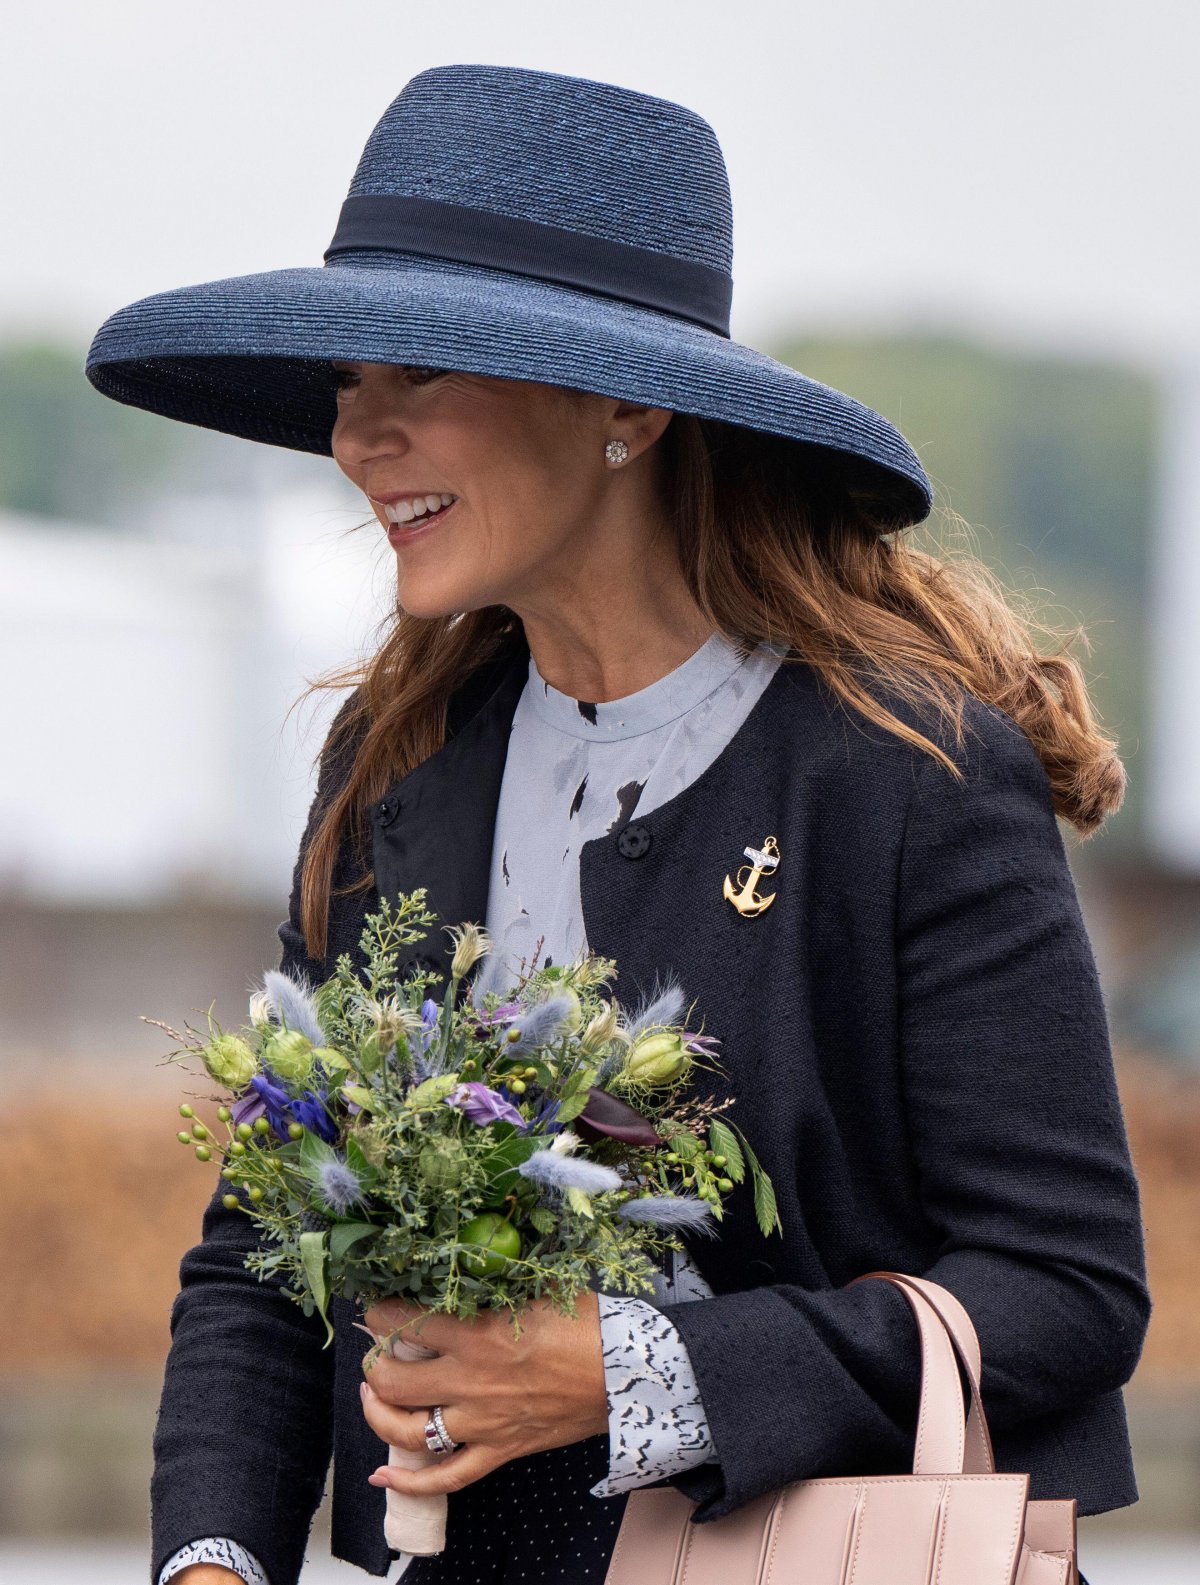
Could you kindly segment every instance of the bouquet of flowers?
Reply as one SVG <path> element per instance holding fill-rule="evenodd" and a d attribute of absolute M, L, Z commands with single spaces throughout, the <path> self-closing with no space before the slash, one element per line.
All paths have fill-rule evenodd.
<path fill-rule="evenodd" d="M 180 1042 L 167 1061 L 196 1056 L 220 1093 L 194 1097 L 216 1103 L 215 1125 L 204 1122 L 189 1101 L 178 1108 L 190 1126 L 176 1136 L 203 1162 L 220 1153 L 227 1208 L 246 1212 L 261 1235 L 244 1263 L 261 1278 L 279 1275 L 285 1295 L 323 1319 L 330 1343 L 329 1301 L 334 1295 L 366 1305 L 395 1296 L 457 1317 L 506 1306 L 519 1336 L 521 1306 L 543 1296 L 573 1316 L 576 1296 L 598 1275 L 606 1291 L 653 1292 L 654 1258 L 679 1245 L 679 1229 L 715 1230 L 724 1195 L 751 1173 L 756 1217 L 764 1235 L 781 1227 L 771 1184 L 740 1129 L 719 1114 L 733 1103 L 684 1098 L 696 1066 L 715 1066 L 714 1038 L 682 1027 L 683 993 L 673 983 L 631 1017 L 603 990 L 616 975 L 616 962 L 589 953 L 571 965 L 531 967 L 513 984 L 502 984 L 494 955 L 463 985 L 493 945 L 479 925 L 447 926 L 455 945 L 449 981 L 439 999 L 428 993 L 445 976 L 425 969 L 398 976 L 399 949 L 425 937 L 436 920 L 420 887 L 364 918 L 361 976 L 343 953 L 331 978 L 316 988 L 271 970 L 250 1000 L 250 1026 L 225 1033 L 208 1012 L 208 1035 L 150 1020 Z M 388 1488 L 386 1531 L 390 1546 L 411 1554 L 444 1549 L 446 1497 L 403 1495 Z M 399 1358 L 430 1357 L 432 1351 L 403 1338 L 371 1336 Z M 414 1468 L 437 1457 L 391 1447 L 388 1462 Z"/>

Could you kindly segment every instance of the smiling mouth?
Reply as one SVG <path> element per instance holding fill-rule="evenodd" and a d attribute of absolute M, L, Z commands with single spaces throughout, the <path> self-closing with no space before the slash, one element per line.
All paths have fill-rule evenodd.
<path fill-rule="evenodd" d="M 389 511 L 389 520 L 387 524 L 387 536 L 393 544 L 402 543 L 419 536 L 428 528 L 438 523 L 452 512 L 457 503 L 457 496 L 449 504 L 441 505 L 434 511 L 427 510 L 424 514 L 408 521 L 392 519 Z"/>

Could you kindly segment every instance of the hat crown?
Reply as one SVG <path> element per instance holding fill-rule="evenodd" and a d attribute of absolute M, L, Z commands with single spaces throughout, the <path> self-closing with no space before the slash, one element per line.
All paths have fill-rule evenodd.
<path fill-rule="evenodd" d="M 690 261 L 730 274 L 732 266 L 732 215 L 729 182 L 721 149 L 713 129 L 700 115 L 670 101 L 586 78 L 506 66 L 452 65 L 428 69 L 411 79 L 382 115 L 368 139 L 349 188 L 348 197 L 397 195 L 459 205 L 566 229 Z"/>

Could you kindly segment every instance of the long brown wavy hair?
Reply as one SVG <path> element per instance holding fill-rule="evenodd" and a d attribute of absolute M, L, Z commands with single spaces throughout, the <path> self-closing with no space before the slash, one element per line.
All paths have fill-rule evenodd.
<path fill-rule="evenodd" d="M 917 530 L 904 527 L 880 482 L 851 457 L 751 430 L 676 412 L 659 440 L 659 481 L 684 577 L 696 603 L 713 625 L 737 641 L 782 643 L 816 671 L 843 703 L 962 774 L 940 747 L 889 711 L 870 689 L 875 678 L 918 707 L 930 705 L 961 744 L 963 689 L 1009 713 L 1032 741 L 1048 773 L 1056 812 L 1087 838 L 1123 800 L 1127 776 L 1113 741 L 1100 731 L 1079 663 L 1065 651 L 1078 638 L 1091 650 L 1083 626 L 1060 629 L 1041 620 L 1024 594 L 1006 590 L 970 547 L 970 527 L 940 505 L 937 513 L 952 532 L 927 549 L 914 543 Z M 373 656 L 311 682 L 296 704 L 317 690 L 354 688 L 337 715 L 320 757 L 325 772 L 339 757 L 344 767 L 312 816 L 304 845 L 299 919 L 311 957 L 325 959 L 330 898 L 369 888 L 375 881 L 369 868 L 338 889 L 332 886 L 342 836 L 361 841 L 366 807 L 445 742 L 448 699 L 475 668 L 496 654 L 521 623 L 507 606 L 421 619 L 397 607 Z M 1037 638 L 1053 642 L 1052 653 L 1038 653 Z"/>

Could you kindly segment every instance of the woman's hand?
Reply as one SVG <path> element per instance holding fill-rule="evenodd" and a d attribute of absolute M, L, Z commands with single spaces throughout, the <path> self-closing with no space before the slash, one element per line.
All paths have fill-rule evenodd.
<path fill-rule="evenodd" d="M 432 1407 L 440 1404 L 448 1436 L 467 1445 L 414 1472 L 385 1465 L 368 1477 L 371 1483 L 415 1495 L 444 1493 L 462 1488 L 512 1459 L 607 1432 L 608 1419 L 597 1294 L 589 1289 L 576 1297 L 577 1316 L 564 1315 L 545 1299 L 521 1309 L 521 1337 L 515 1340 L 508 1310 L 488 1311 L 468 1319 L 434 1313 L 403 1300 L 384 1300 L 367 1310 L 364 1323 L 380 1336 L 402 1329 L 403 1337 L 438 1350 L 441 1358 L 402 1363 L 383 1353 L 365 1372 L 364 1414 L 382 1441 L 410 1450 L 425 1451 L 424 1424 Z"/>

